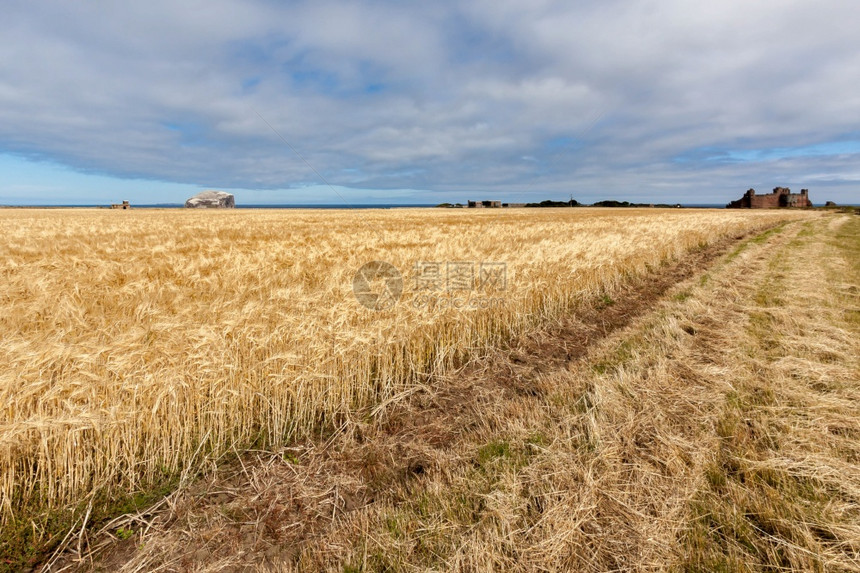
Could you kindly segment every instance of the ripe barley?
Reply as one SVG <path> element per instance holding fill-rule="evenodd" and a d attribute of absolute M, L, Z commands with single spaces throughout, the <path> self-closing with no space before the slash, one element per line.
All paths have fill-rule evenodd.
<path fill-rule="evenodd" d="M 147 487 L 236 448 L 283 443 L 321 427 L 330 427 L 352 412 L 386 398 L 430 373 L 438 373 L 534 324 L 559 316 L 636 274 L 708 243 L 805 214 L 770 212 L 557 209 L 483 210 L 395 210 L 391 211 L 194 211 L 0 210 L 3 227 L 0 296 L 0 524 L 22 517 L 24 509 L 66 507 L 93 493 L 108 496 Z M 489 293 L 503 302 L 488 308 L 421 307 L 411 274 L 417 262 L 505 262 L 507 270 L 507 288 Z M 352 292 L 352 276 L 365 262 L 386 260 L 404 273 L 404 297 L 391 309 L 372 311 L 358 304 Z"/>

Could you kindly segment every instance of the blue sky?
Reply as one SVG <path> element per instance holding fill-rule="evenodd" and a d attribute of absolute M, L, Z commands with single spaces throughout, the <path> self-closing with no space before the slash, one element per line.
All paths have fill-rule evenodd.
<path fill-rule="evenodd" d="M 809 189 L 814 202 L 860 203 L 860 37 L 856 33 L 860 4 L 853 0 L 693 3 L 686 0 L 493 1 L 408 3 L 388 1 L 184 1 L 49 3 L 5 0 L 0 33 L 0 204 L 103 204 L 129 198 L 133 203 L 179 203 L 204 188 L 234 191 L 238 203 L 431 203 L 479 198 L 529 200 L 577 198 L 585 203 L 608 198 L 648 202 L 725 203 L 753 187 L 763 192 L 777 186 Z"/>

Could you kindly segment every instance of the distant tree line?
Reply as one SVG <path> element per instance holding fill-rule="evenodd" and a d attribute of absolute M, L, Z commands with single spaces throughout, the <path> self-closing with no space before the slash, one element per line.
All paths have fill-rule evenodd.
<path fill-rule="evenodd" d="M 573 199 L 568 200 L 570 201 L 559 201 L 545 200 L 538 203 L 526 203 L 525 207 L 571 207 L 580 206 L 580 203 Z"/>
<path fill-rule="evenodd" d="M 643 207 L 666 208 L 680 208 L 681 204 L 660 204 L 632 203 L 627 201 L 607 200 L 602 200 L 589 205 L 595 207 Z M 540 202 L 526 203 L 524 206 L 528 208 L 539 208 L 550 207 L 554 208 L 563 207 L 571 207 L 590 206 L 581 203 L 573 199 L 565 201 L 544 200 Z M 443 203 L 436 206 L 446 208 L 459 208 L 465 206 L 459 203 L 453 204 L 447 203 Z M 502 204 L 506 207 L 509 204 Z"/>

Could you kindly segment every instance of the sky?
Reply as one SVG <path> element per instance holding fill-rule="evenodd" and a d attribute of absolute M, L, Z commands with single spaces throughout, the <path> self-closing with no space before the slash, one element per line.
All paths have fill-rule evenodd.
<path fill-rule="evenodd" d="M 52 2 L 4 0 L 0 31 L 0 204 L 105 204 L 126 199 L 138 204 L 177 203 L 206 188 L 234 192 L 238 204 L 327 204 L 464 202 L 468 199 L 531 201 L 574 198 L 586 203 L 609 198 L 641 202 L 726 203 L 753 186 L 760 194 L 778 186 L 809 188 L 812 202 L 860 203 L 860 3 L 855 0 L 727 0 L 703 3 L 686 0 L 495 0 L 412 2 L 379 0 L 243 1 Z"/>

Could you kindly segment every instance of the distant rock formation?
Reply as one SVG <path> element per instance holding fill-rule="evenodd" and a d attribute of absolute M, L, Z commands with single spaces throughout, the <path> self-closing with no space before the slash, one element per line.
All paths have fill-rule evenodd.
<path fill-rule="evenodd" d="M 220 191 L 204 191 L 188 199 L 185 203 L 185 208 L 235 208 L 235 199 L 233 194 Z"/>

